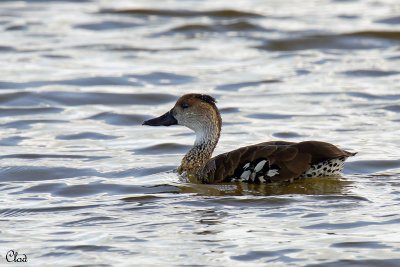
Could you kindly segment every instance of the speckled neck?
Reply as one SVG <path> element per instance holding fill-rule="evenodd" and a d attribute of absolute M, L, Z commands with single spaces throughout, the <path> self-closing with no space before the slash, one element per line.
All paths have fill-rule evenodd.
<path fill-rule="evenodd" d="M 203 127 L 201 130 L 196 132 L 196 139 L 194 145 L 184 157 L 182 160 L 179 170 L 180 173 L 186 172 L 188 175 L 193 174 L 199 169 L 210 159 L 215 148 L 219 140 L 221 127 L 219 121 L 217 123 Z"/>

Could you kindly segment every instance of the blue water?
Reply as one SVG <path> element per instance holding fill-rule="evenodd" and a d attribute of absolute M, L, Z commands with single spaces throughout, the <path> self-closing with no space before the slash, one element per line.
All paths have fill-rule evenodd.
<path fill-rule="evenodd" d="M 276 266 L 400 266 L 400 206 L 400 37 L 399 2 L 394 0 L 362 1 L 262 1 L 252 0 L 230 1 L 44 1 L 1 1 L 0 6 L 0 191 L 0 266 L 11 266 Z M 182 127 L 144 127 L 142 121 L 167 112 L 180 95 L 191 92 L 206 93 L 216 97 L 223 119 L 222 134 L 215 155 L 238 147 L 270 140 L 318 140 L 332 143 L 346 150 L 359 152 L 346 163 L 343 177 L 306 179 L 289 184 L 252 185 L 238 183 L 211 185 L 192 184 L 182 180 L 174 170 L 194 140 L 193 133 Z M 10 249 L 26 256 L 28 263 L 8 263 L 6 256 Z"/>

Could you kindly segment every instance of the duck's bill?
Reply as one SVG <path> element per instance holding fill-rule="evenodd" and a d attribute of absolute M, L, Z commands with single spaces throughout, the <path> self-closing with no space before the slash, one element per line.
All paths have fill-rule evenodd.
<path fill-rule="evenodd" d="M 172 112 L 172 110 L 159 117 L 144 121 L 142 125 L 157 126 L 167 126 L 174 125 L 178 124 L 177 120 L 173 117 Z"/>

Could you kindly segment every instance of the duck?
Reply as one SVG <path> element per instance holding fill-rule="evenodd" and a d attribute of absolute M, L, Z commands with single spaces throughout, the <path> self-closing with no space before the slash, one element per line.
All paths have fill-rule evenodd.
<path fill-rule="evenodd" d="M 302 178 L 315 177 L 335 176 L 340 175 L 345 161 L 349 157 L 356 155 L 356 153 L 343 150 L 332 144 L 320 141 L 305 141 L 299 142 L 277 141 L 270 141 L 241 147 L 231 151 L 212 157 L 213 152 L 219 140 L 222 126 L 222 119 L 216 104 L 216 99 L 210 95 L 195 93 L 190 93 L 180 97 L 171 110 L 158 117 L 144 121 L 142 125 L 155 126 L 163 126 L 180 125 L 185 126 L 195 132 L 196 138 L 193 146 L 184 156 L 178 169 L 179 174 L 194 178 L 195 182 L 206 184 L 240 182 L 258 184 L 291 181 Z"/>

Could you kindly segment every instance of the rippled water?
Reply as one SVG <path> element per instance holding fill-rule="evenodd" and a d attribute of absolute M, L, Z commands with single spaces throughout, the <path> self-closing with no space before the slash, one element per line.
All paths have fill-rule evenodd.
<path fill-rule="evenodd" d="M 13 266 L 4 259 L 8 250 L 26 254 L 29 266 L 123 266 L 127 265 L 272 266 L 400 266 L 400 258 L 400 4 L 398 0 L 350 1 L 337 0 L 283 1 L 273 0 L 209 1 L 44 1 L 1 1 L 0 6 L 0 144 L 1 148 L 0 173 L 0 265 Z M 269 140 L 318 140 L 331 142 L 345 149 L 360 152 L 346 164 L 343 177 L 308 179 L 281 185 L 258 185 L 236 184 L 202 185 L 182 182 L 174 171 L 194 140 L 193 133 L 182 127 L 143 127 L 141 121 L 166 112 L 179 96 L 191 92 L 207 93 L 217 98 L 224 122 L 222 136 L 215 155 L 237 147 Z"/>

